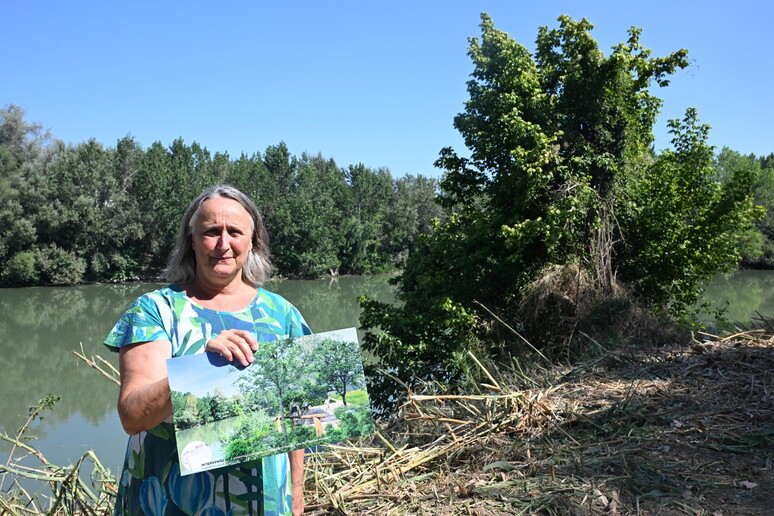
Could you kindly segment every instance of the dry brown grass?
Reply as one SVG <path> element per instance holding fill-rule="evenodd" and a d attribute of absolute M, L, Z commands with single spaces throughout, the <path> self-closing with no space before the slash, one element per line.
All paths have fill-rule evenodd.
<path fill-rule="evenodd" d="M 759 331 L 689 345 L 646 349 L 627 347 L 575 368 L 553 368 L 551 383 L 524 390 L 509 385 L 511 379 L 524 375 L 515 367 L 501 365 L 497 373 L 488 370 L 487 395 L 443 396 L 411 392 L 399 413 L 371 439 L 337 446 L 311 460 L 308 481 L 310 514 L 454 515 L 545 514 L 627 514 L 770 515 L 774 489 L 771 467 L 774 449 L 774 339 Z"/>

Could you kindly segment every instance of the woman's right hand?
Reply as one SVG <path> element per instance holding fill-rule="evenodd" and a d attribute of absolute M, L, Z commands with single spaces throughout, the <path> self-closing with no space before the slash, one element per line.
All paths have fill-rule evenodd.
<path fill-rule="evenodd" d="M 218 353 L 230 362 L 237 362 L 245 367 L 254 361 L 254 353 L 258 348 L 258 343 L 254 335 L 250 332 L 245 330 L 231 329 L 221 331 L 217 336 L 212 338 L 206 344 L 205 351 Z"/>

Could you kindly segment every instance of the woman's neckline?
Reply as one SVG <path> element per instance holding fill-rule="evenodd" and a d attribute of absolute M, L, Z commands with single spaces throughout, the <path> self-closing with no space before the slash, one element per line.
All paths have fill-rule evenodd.
<path fill-rule="evenodd" d="M 190 296 L 183 287 L 177 284 L 171 284 L 171 287 L 178 292 L 190 303 L 199 308 L 215 312 L 224 313 L 239 313 L 243 312 L 255 304 L 259 297 L 261 289 L 261 287 L 255 287 L 255 292 L 253 296 L 249 298 L 246 303 L 237 305 L 237 303 L 221 308 L 214 306 L 210 306 L 209 302 L 202 302 L 202 300 Z"/>

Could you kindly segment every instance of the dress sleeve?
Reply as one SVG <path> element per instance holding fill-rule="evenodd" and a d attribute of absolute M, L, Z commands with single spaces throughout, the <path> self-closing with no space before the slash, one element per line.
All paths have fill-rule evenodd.
<path fill-rule="evenodd" d="M 311 334 L 312 332 L 305 321 L 299 310 L 292 305 L 291 304 L 287 316 L 287 325 L 289 337 L 298 337 Z"/>
<path fill-rule="evenodd" d="M 126 345 L 157 340 L 172 340 L 169 332 L 165 326 L 159 303 L 156 302 L 151 294 L 146 294 L 137 299 L 122 316 L 113 328 L 104 343 L 110 350 L 115 351 Z"/>

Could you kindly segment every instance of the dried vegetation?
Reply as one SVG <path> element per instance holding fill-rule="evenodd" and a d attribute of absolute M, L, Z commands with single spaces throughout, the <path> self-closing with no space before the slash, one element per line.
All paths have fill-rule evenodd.
<path fill-rule="evenodd" d="M 337 446 L 314 458 L 310 472 L 311 514 L 464 515 L 536 514 L 749 515 L 770 514 L 774 491 L 774 337 L 761 330 L 721 338 L 698 334 L 706 340 L 686 346 L 620 349 L 574 367 L 531 367 L 528 373 L 518 362 L 484 369 L 479 393 L 461 396 L 410 393 L 399 413 L 368 442 Z"/>

